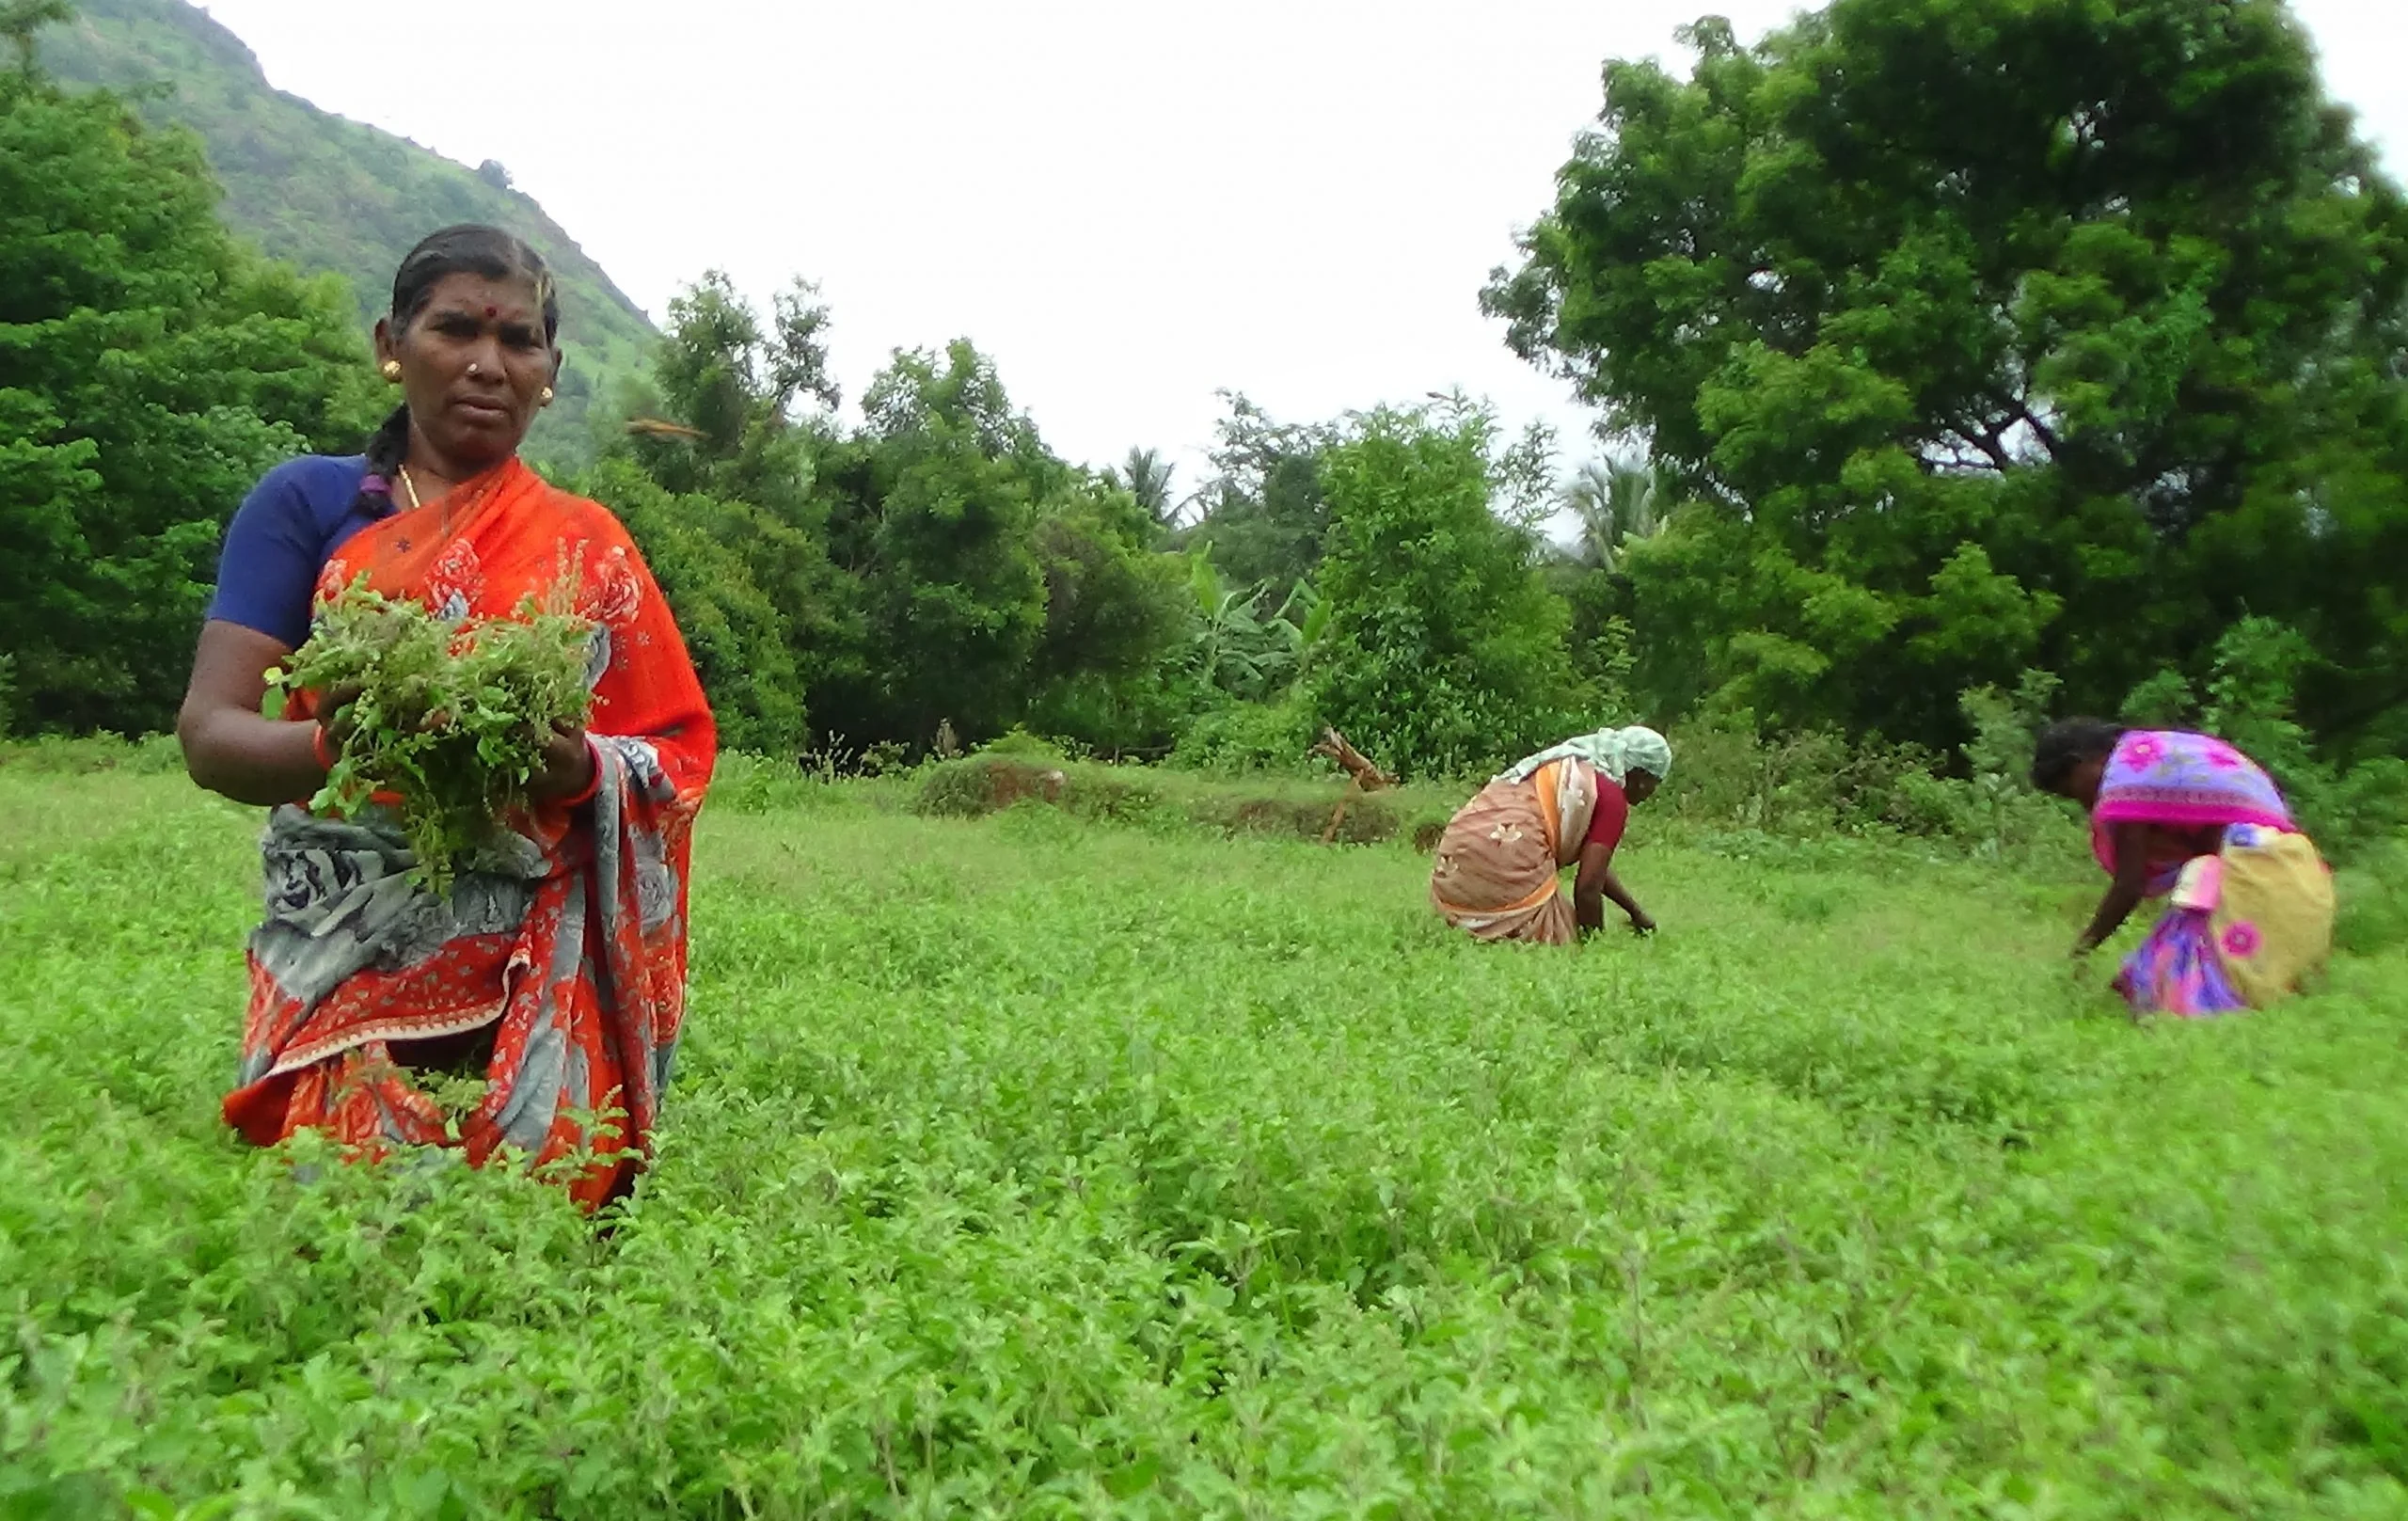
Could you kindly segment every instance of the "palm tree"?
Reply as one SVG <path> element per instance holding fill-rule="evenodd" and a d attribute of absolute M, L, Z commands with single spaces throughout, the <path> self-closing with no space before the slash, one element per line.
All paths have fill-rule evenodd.
<path fill-rule="evenodd" d="M 1655 536 L 1669 517 L 1676 488 L 1669 472 L 1657 466 L 1608 457 L 1584 464 L 1561 491 L 1558 500 L 1578 524 L 1577 558 L 1585 563 L 1608 570 L 1614 570 L 1628 542 Z"/>
<path fill-rule="evenodd" d="M 1157 522 L 1165 528 L 1176 527 L 1176 511 L 1170 498 L 1175 467 L 1164 460 L 1158 450 L 1132 447 L 1118 474 L 1120 482 Z"/>

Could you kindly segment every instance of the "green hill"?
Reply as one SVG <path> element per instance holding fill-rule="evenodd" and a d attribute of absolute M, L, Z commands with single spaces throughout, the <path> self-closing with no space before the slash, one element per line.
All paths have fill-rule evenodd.
<path fill-rule="evenodd" d="M 223 216 L 269 253 L 312 271 L 333 271 L 351 282 L 366 321 L 382 312 L 397 261 L 426 231 L 454 222 L 483 222 L 515 230 L 543 253 L 561 280 L 567 360 L 558 403 L 536 431 L 533 452 L 557 457 L 588 450 L 587 411 L 616 378 L 646 364 L 657 335 L 644 315 L 534 199 L 512 188 L 499 164 L 474 170 L 392 135 L 327 113 L 268 84 L 255 55 L 234 33 L 185 0 L 78 0 L 78 16 L 41 34 L 41 64 L 60 81 L 106 87 L 133 96 L 146 119 L 197 131 L 225 188 Z"/>

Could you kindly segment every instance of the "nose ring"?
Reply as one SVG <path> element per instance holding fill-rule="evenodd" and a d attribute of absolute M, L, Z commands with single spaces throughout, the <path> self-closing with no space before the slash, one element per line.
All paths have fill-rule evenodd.
<path fill-rule="evenodd" d="M 467 368 L 467 373 L 472 377 L 481 373 L 481 365 L 476 362 L 471 362 Z"/>

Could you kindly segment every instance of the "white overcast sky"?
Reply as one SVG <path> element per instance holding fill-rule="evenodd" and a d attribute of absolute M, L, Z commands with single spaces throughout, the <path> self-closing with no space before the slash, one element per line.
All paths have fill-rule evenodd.
<path fill-rule="evenodd" d="M 1487 271 L 1513 257 L 1513 233 L 1545 208 L 1574 135 L 1599 109 L 1601 60 L 1654 54 L 1687 71 L 1671 32 L 1703 12 L 1724 13 L 1750 40 L 1799 8 L 1788 0 L 211 0 L 208 8 L 253 47 L 273 85 L 468 163 L 497 157 L 656 319 L 678 287 L 716 266 L 758 298 L 798 274 L 818 280 L 833 310 L 832 355 L 850 403 L 894 349 L 973 338 L 1058 452 L 1098 465 L 1149 444 L 1193 463 L 1222 412 L 1215 389 L 1241 389 L 1279 417 L 1306 420 L 1457 386 L 1493 398 L 1510 423 L 1542 416 L 1560 427 L 1569 458 L 1592 452 L 1585 410 L 1508 351 L 1476 302 Z M 2355 107 L 2396 174 L 2408 166 L 2408 0 L 2293 0 L 2321 50 L 2332 93 Z"/>

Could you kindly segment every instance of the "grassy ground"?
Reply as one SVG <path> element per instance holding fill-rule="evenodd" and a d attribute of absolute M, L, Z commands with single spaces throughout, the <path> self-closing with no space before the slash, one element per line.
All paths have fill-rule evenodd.
<path fill-rule="evenodd" d="M 656 1175 L 607 1242 L 541 1189 L 503 1176 L 335 1167 L 310 1186 L 215 1123 L 236 1037 L 256 818 L 164 776 L 0 774 L 0 1012 L 13 1041 L 0 1098 L 0 1514 L 483 1515 L 844 1514 L 2369 1516 L 2408 1514 L 2407 959 L 2343 958 L 2325 994 L 2262 1018 L 2135 1030 L 2062 960 L 2092 886 L 1846 842 L 1666 843 L 1641 814 L 1625 874 L 1667 930 L 1572 954 L 1473 947 L 1423 908 L 1425 861 L 1402 843 L 1353 849 L 1085 822 L 1030 804 L 975 822 L 910 816 L 899 786 L 791 789 L 708 817 L 699 857 L 694 1002 Z"/>

